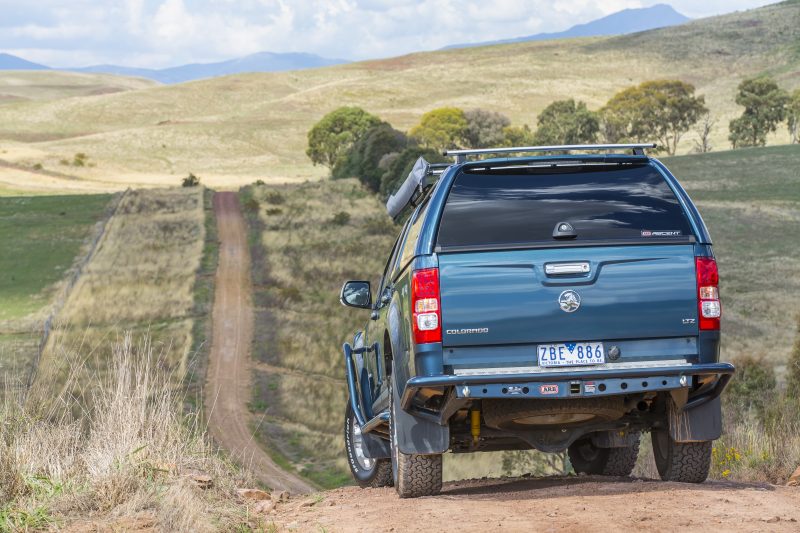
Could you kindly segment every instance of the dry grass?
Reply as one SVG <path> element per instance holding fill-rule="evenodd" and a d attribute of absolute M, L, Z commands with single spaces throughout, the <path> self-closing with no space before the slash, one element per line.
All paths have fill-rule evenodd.
<path fill-rule="evenodd" d="M 342 379 L 340 347 L 343 335 L 363 325 L 365 314 L 342 309 L 337 299 L 342 280 L 381 273 L 385 253 L 396 236 L 396 229 L 386 217 L 379 202 L 354 180 L 312 182 L 284 187 L 254 186 L 243 191 L 242 205 L 249 207 L 256 314 L 254 358 L 261 363 L 256 369 L 253 411 L 267 415 L 259 431 L 270 445 L 313 480 L 325 486 L 335 486 L 347 480 L 341 437 L 341 420 L 346 392 Z M 346 225 L 332 223 L 333 216 L 343 210 L 352 216 Z"/>
<path fill-rule="evenodd" d="M 190 171 L 198 173 L 206 184 L 216 187 L 240 186 L 260 178 L 270 183 L 324 177 L 325 168 L 312 166 L 304 153 L 307 130 L 326 113 L 342 105 L 359 105 L 407 131 L 425 111 L 445 105 L 486 108 L 506 113 L 514 122 L 534 124 L 537 113 L 554 100 L 575 97 L 597 110 L 618 90 L 651 78 L 676 77 L 695 84 L 717 121 L 711 136 L 715 151 L 727 147 L 727 122 L 742 111 L 734 102 L 736 86 L 743 78 L 763 73 L 773 74 L 786 89 L 799 87 L 797 50 L 799 3 L 790 2 L 628 36 L 537 42 L 422 53 L 396 58 L 295 72 L 241 75 L 109 95 L 44 102 L 15 102 L 0 106 L 0 149 L 9 151 L 0 157 L 30 166 L 40 162 L 46 168 L 57 168 L 60 159 L 85 151 L 97 167 L 73 169 L 82 179 L 106 187 L 140 186 L 175 183 Z M 769 138 L 771 144 L 789 142 L 785 127 Z M 693 148 L 692 135 L 687 135 L 679 147 L 682 153 Z M 35 140 L 37 153 L 29 152 Z"/>
<path fill-rule="evenodd" d="M 161 368 L 161 356 L 145 337 L 136 344 L 129 333 L 105 355 L 111 366 L 109 372 L 86 383 L 83 372 L 73 372 L 69 379 L 79 381 L 85 396 L 79 401 L 67 393 L 53 398 L 51 389 L 44 384 L 32 390 L 25 403 L 8 399 L 0 407 L 0 511 L 0 530 L 22 530 L 60 527 L 80 521 L 89 529 L 125 529 L 134 519 L 147 521 L 161 531 L 227 531 L 247 523 L 244 509 L 234 503 L 235 487 L 249 481 L 229 462 L 214 452 L 196 414 L 183 415 L 182 400 Z M 54 347 L 60 361 L 74 369 L 81 368 L 83 355 L 59 344 Z M 189 477 L 199 472 L 209 475 L 214 482 L 211 488 L 202 491 Z"/>
<path fill-rule="evenodd" d="M 126 329 L 150 336 L 154 344 L 164 351 L 163 363 L 179 380 L 184 378 L 193 341 L 194 313 L 194 287 L 203 252 L 205 219 L 202 188 L 129 191 L 122 200 L 95 254 L 72 291 L 58 319 L 62 327 L 45 350 L 38 374 L 63 384 L 65 376 L 64 370 L 57 365 L 57 355 L 51 350 L 57 336 L 59 344 L 81 349 L 86 367 L 98 372 L 109 365 L 105 353 L 96 349 L 115 339 L 121 329 Z"/>
<path fill-rule="evenodd" d="M 75 97 L 87 97 L 148 88 L 158 86 L 157 82 L 148 79 L 102 74 L 49 71 L 2 71 L 0 75 L 0 104 L 24 100 L 52 100 Z"/>

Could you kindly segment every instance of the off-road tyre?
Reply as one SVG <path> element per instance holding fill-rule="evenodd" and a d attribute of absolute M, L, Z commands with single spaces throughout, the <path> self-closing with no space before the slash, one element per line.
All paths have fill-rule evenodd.
<path fill-rule="evenodd" d="M 422 455 L 404 454 L 398 451 L 397 456 L 397 475 L 395 486 L 399 496 L 403 498 L 413 498 L 438 494 L 442 487 L 442 455 Z"/>
<path fill-rule="evenodd" d="M 712 457 L 712 441 L 681 443 L 675 442 L 670 436 L 668 430 L 653 430 L 652 435 L 653 452 L 657 469 L 662 480 L 689 483 L 702 483 L 708 478 Z"/>
<path fill-rule="evenodd" d="M 568 447 L 568 454 L 575 473 L 583 473 L 591 475 L 599 475 L 621 477 L 626 477 L 630 476 L 637 462 L 640 444 L 638 436 L 633 446 L 617 448 L 600 448 L 593 445 L 590 439 L 580 439 Z"/>
<path fill-rule="evenodd" d="M 393 480 L 395 488 L 400 498 L 412 498 L 435 495 L 441 491 L 442 485 L 442 454 L 427 455 L 405 454 L 400 451 L 397 445 L 397 433 L 395 412 L 397 408 L 394 398 L 393 391 L 390 392 L 391 403 L 390 410 L 391 414 L 390 423 Z"/>
<path fill-rule="evenodd" d="M 625 414 L 623 397 L 615 396 L 608 397 L 565 399 L 508 399 L 484 400 L 482 404 L 484 420 L 489 427 L 508 430 L 523 430 L 538 426 L 543 427 L 551 426 L 564 427 L 584 424 L 589 421 L 594 422 L 612 421 L 620 418 Z M 570 421 L 569 416 L 582 416 L 582 419 Z"/>
<path fill-rule="evenodd" d="M 345 440 L 345 449 L 350 469 L 354 479 L 359 486 L 363 488 L 375 488 L 391 486 L 393 482 L 392 463 L 391 459 L 371 459 L 371 467 L 366 467 L 359 462 L 354 441 L 355 437 L 356 422 L 355 417 L 348 401 L 345 414 L 344 434 Z"/>

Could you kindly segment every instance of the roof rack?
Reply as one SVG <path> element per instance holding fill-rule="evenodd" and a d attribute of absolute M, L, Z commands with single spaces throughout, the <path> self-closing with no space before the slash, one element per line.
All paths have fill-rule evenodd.
<path fill-rule="evenodd" d="M 453 150 L 445 150 L 442 155 L 455 157 L 455 164 L 466 162 L 466 157 L 470 155 L 499 154 L 535 152 L 556 152 L 585 151 L 600 150 L 604 151 L 611 150 L 632 150 L 634 155 L 644 156 L 644 149 L 653 149 L 657 147 L 656 143 L 633 143 L 631 144 L 601 144 L 567 145 L 534 146 L 524 147 L 506 147 L 475 149 Z"/>

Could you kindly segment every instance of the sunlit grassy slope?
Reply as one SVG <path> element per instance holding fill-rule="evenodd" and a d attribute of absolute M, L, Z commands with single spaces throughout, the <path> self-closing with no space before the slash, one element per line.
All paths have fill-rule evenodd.
<path fill-rule="evenodd" d="M 750 355 L 764 358 L 776 364 L 783 364 L 794 342 L 796 321 L 800 313 L 800 160 L 800 145 L 791 145 L 668 158 L 663 160 L 683 184 L 698 206 L 711 234 L 720 269 L 724 317 L 723 353 L 727 359 Z"/>
<path fill-rule="evenodd" d="M 412 54 L 407 56 L 297 72 L 242 75 L 116 94 L 42 102 L 18 102 L 0 106 L 0 158 L 26 165 L 42 164 L 46 168 L 59 168 L 59 160 L 85 151 L 97 166 L 69 170 L 106 188 L 173 183 L 188 172 L 196 172 L 207 185 L 232 187 L 260 179 L 286 181 L 322 177 L 327 171 L 311 165 L 305 155 L 306 132 L 326 112 L 343 105 L 358 105 L 386 119 L 399 128 L 409 129 L 426 110 L 445 105 L 488 108 L 508 114 L 515 123 L 535 123 L 536 114 L 553 100 L 572 97 L 586 101 L 591 109 L 598 109 L 618 90 L 647 79 L 678 78 L 693 83 L 705 97 L 716 122 L 711 140 L 716 150 L 727 148 L 727 122 L 741 111 L 734 103 L 735 86 L 745 77 L 771 73 L 787 90 L 800 86 L 800 2 L 794 0 L 749 11 L 696 21 L 680 26 L 624 36 L 528 43 Z M 784 129 L 769 138 L 771 143 L 787 143 L 788 136 Z M 690 136 L 679 147 L 685 153 L 693 147 Z"/>
<path fill-rule="evenodd" d="M 104 74 L 94 74 L 52 71 L 44 71 L 0 71 L 0 105 L 23 100 L 54 100 L 71 97 L 94 96 L 148 88 L 159 84 L 149 79 L 128 77 Z"/>
<path fill-rule="evenodd" d="M 365 193 L 354 181 L 325 181 L 307 184 L 247 188 L 243 194 L 244 204 L 250 208 L 257 310 L 254 355 L 256 361 L 254 411 L 264 417 L 259 429 L 267 444 L 321 484 L 329 485 L 348 479 L 341 439 L 341 426 L 346 394 L 340 345 L 368 320 L 368 313 L 344 308 L 338 303 L 338 290 L 345 279 L 373 279 L 380 273 L 398 229 L 391 227 L 379 198 Z M 800 311 L 800 186 L 800 145 L 673 157 L 665 160 L 697 203 L 709 227 L 720 266 L 724 312 L 723 329 L 723 358 L 729 360 L 751 355 L 778 366 L 785 364 L 795 336 L 795 324 Z M 501 454 L 480 454 L 472 459 L 446 460 L 446 475 L 451 478 L 502 473 Z"/>

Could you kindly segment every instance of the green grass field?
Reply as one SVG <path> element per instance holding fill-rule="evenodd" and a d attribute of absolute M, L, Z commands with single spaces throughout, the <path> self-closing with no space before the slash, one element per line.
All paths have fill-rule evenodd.
<path fill-rule="evenodd" d="M 346 390 L 339 346 L 365 323 L 368 314 L 340 307 L 337 294 L 344 279 L 369 279 L 378 275 L 398 229 L 391 226 L 380 199 L 363 191 L 354 181 L 321 181 L 298 185 L 250 187 L 242 191 L 242 203 L 249 209 L 257 315 L 254 357 L 258 361 L 254 377 L 255 389 L 251 409 L 263 418 L 258 433 L 275 454 L 325 487 L 349 481 L 340 437 Z M 675 157 L 664 160 L 697 203 L 713 237 L 722 277 L 724 359 L 735 360 L 744 356 L 763 357 L 768 365 L 784 366 L 796 336 L 796 324 L 800 311 L 800 173 L 800 145 Z M 452 479 L 468 476 L 510 473 L 531 462 L 523 457 L 498 453 L 446 458 L 446 476 Z M 348 212 L 351 219 L 339 226 L 332 221 L 335 213 Z"/>
<path fill-rule="evenodd" d="M 313 166 L 304 154 L 307 130 L 326 113 L 342 105 L 358 105 L 407 131 L 426 111 L 441 106 L 480 107 L 505 113 L 517 124 L 535 124 L 537 114 L 552 101 L 572 97 L 587 102 L 590 109 L 598 109 L 617 91 L 645 80 L 670 77 L 693 83 L 704 96 L 716 122 L 710 139 L 716 151 L 728 148 L 728 122 L 742 111 L 734 102 L 736 87 L 743 78 L 770 73 L 787 91 L 799 87 L 800 49 L 800 2 L 794 0 L 747 11 L 694 21 L 684 25 L 623 36 L 535 42 L 410 54 L 405 56 L 295 72 L 238 75 L 176 85 L 50 101 L 15 101 L 0 106 L 0 158 L 29 167 L 39 164 L 50 170 L 62 168 L 59 160 L 85 152 L 97 166 L 67 169 L 82 179 L 77 182 L 62 181 L 56 185 L 70 190 L 83 182 L 110 189 L 132 186 L 173 185 L 189 172 L 196 172 L 208 186 L 231 188 L 257 180 L 284 182 L 324 177 L 327 169 Z M 787 127 L 769 137 L 770 144 L 788 143 Z M 679 147 L 682 154 L 693 149 L 693 135 L 688 133 Z M 0 174 L 0 187 L 12 187 L 11 181 Z"/>
<path fill-rule="evenodd" d="M 0 199 L 0 280 L 0 395 L 21 385 L 28 377 L 41 341 L 43 324 L 55 301 L 62 292 L 65 278 L 71 273 L 77 258 L 85 254 L 89 238 L 95 232 L 95 225 L 104 215 L 111 199 L 110 195 L 73 196 L 6 197 Z"/>
<path fill-rule="evenodd" d="M 56 284 L 64 278 L 95 223 L 100 220 L 110 200 L 110 195 L 7 197 L 0 199 L 0 300 L 0 322 L 18 319 L 35 312 L 50 303 Z"/>
<path fill-rule="evenodd" d="M 730 359 L 750 355 L 780 366 L 784 363 L 794 341 L 796 320 L 800 313 L 800 189 L 800 145 L 782 146 L 676 157 L 663 160 L 685 187 L 698 206 L 711 234 L 720 269 L 724 317 L 723 357 Z"/>

